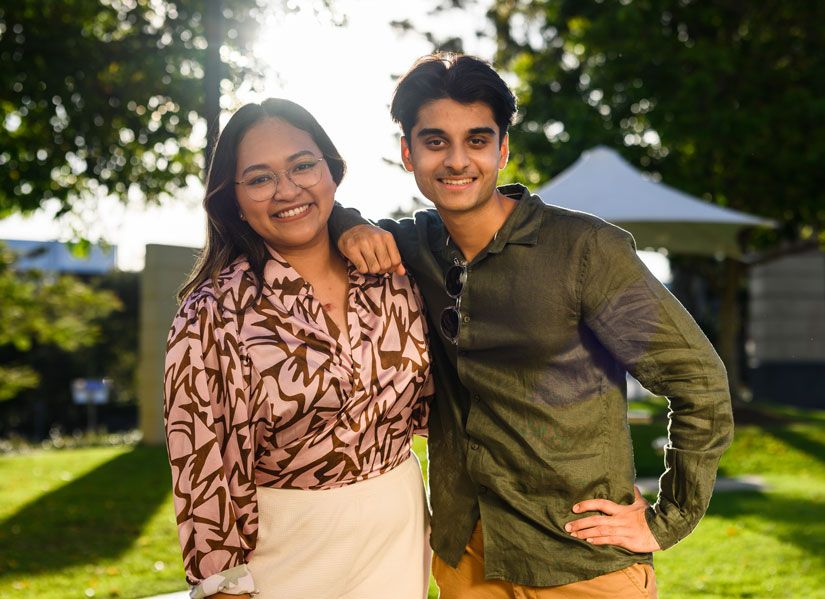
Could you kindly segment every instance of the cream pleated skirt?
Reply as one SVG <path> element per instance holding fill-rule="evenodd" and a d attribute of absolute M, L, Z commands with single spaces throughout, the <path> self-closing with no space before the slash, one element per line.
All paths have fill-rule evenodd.
<path fill-rule="evenodd" d="M 419 462 L 412 453 L 410 458 L 394 469 L 375 478 L 329 490 L 305 490 L 258 488 L 259 528 L 257 543 L 248 564 L 260 594 L 255 599 L 426 599 L 431 554 L 428 542 L 429 519 Z"/>

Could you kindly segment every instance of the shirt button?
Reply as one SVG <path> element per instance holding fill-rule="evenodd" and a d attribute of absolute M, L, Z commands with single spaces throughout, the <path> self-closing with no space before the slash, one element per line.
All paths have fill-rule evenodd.
<path fill-rule="evenodd" d="M 464 315 L 462 320 L 463 320 L 464 323 L 469 323 L 470 321 L 470 316 L 468 315 Z"/>
<path fill-rule="evenodd" d="M 471 446 L 471 449 L 476 450 L 479 448 L 479 444 L 476 442 L 472 442 L 470 446 Z"/>

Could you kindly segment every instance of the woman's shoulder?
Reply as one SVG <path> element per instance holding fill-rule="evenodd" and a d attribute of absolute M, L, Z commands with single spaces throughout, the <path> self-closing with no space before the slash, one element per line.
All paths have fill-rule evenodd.
<path fill-rule="evenodd" d="M 216 278 L 209 277 L 194 288 L 182 301 L 180 307 L 180 313 L 191 315 L 205 310 L 213 312 L 233 311 L 238 308 L 236 298 L 243 296 L 243 291 L 252 283 L 248 274 L 249 264 L 245 257 L 239 257 L 221 271 Z"/>

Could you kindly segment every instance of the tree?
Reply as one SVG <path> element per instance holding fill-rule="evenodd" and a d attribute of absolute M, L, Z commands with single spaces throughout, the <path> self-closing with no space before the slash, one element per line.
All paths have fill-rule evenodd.
<path fill-rule="evenodd" d="M 69 276 L 49 277 L 38 271 L 18 272 L 13 269 L 15 257 L 4 246 L 0 246 L 0 343 L 0 350 L 12 348 L 20 352 L 28 352 L 37 346 L 51 346 L 67 351 L 73 351 L 93 345 L 100 334 L 100 320 L 119 308 L 121 304 L 113 293 L 94 289 Z M 0 400 L 10 399 L 24 389 L 37 387 L 41 375 L 27 363 L 10 363 L 3 359 L 0 363 Z"/>
<path fill-rule="evenodd" d="M 0 217 L 16 212 L 32 212 L 54 197 L 67 213 L 79 197 L 114 194 L 124 200 L 131 194 L 153 202 L 185 185 L 188 176 L 201 174 L 200 152 L 204 143 L 193 136 L 197 122 L 204 116 L 207 96 L 204 81 L 207 51 L 224 48 L 224 65 L 212 63 L 213 96 L 224 78 L 233 86 L 250 73 L 251 63 L 241 52 L 250 46 L 261 11 L 256 0 L 182 0 L 174 3 L 157 0 L 69 0 L 57 3 L 46 0 L 17 0 L 0 8 L 0 57 L 4 66 L 0 75 Z M 212 34 L 224 36 L 207 42 L 204 19 L 204 7 L 218 7 L 225 26 Z"/>
<path fill-rule="evenodd" d="M 691 0 L 603 0 L 598 2 L 497 0 L 489 13 L 496 27 L 498 47 L 497 61 L 517 74 L 521 119 L 512 132 L 511 173 L 537 185 L 568 167 L 584 150 L 601 143 L 620 149 L 629 160 L 656 174 L 670 184 L 721 205 L 773 218 L 781 225 L 778 233 L 787 238 L 809 238 L 825 229 L 825 177 L 820 166 L 825 158 L 825 136 L 816 135 L 825 117 L 825 32 L 820 25 L 825 16 L 825 3 L 771 1 L 754 3 L 727 0 L 705 4 Z"/>

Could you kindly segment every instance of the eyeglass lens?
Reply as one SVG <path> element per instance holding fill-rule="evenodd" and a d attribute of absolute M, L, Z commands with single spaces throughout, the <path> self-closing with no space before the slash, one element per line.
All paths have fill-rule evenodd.
<path fill-rule="evenodd" d="M 244 181 L 251 198 L 256 201 L 262 201 L 267 200 L 274 196 L 281 182 L 281 175 L 285 175 L 295 186 L 302 188 L 308 188 L 319 182 L 322 170 L 320 165 L 322 158 L 303 162 L 283 171 L 266 173 L 253 176 Z"/>
<path fill-rule="evenodd" d="M 467 275 L 465 266 L 460 265 L 454 265 L 447 270 L 445 277 L 445 284 L 448 294 L 453 298 L 457 298 L 461 293 L 465 284 Z"/>
<path fill-rule="evenodd" d="M 442 332 L 449 341 L 456 344 L 459 331 L 460 321 L 460 307 L 461 299 L 460 297 L 467 279 L 467 273 L 466 266 L 461 264 L 455 264 L 448 269 L 445 275 L 445 286 L 449 296 L 456 300 L 455 305 L 446 307 L 441 314 L 440 324 Z"/>
<path fill-rule="evenodd" d="M 459 311 L 453 306 L 449 306 L 442 311 L 440 324 L 443 333 L 450 341 L 455 342 L 458 336 L 459 322 Z"/>

